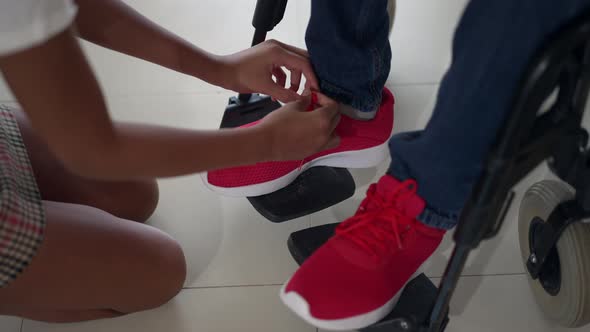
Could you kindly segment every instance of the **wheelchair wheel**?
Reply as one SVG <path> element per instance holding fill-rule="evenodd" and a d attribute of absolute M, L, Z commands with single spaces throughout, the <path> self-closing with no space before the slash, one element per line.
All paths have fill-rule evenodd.
<path fill-rule="evenodd" d="M 577 327 L 582 326 L 590 322 L 590 224 L 584 223 L 575 223 L 566 228 L 553 251 L 547 259 L 548 269 L 542 273 L 538 279 L 534 281 L 528 274 L 528 281 L 537 302 L 545 314 L 551 321 L 566 327 Z M 535 223 L 544 222 L 559 203 L 573 199 L 575 195 L 574 189 L 566 183 L 546 180 L 533 185 L 525 194 L 520 206 L 519 217 L 519 236 L 522 258 L 525 263 L 529 259 L 530 252 L 531 232 L 534 231 Z"/>

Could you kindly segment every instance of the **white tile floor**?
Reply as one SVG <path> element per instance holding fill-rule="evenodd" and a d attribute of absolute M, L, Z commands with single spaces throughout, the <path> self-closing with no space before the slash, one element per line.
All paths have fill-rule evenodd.
<path fill-rule="evenodd" d="M 221 198 L 206 190 L 198 175 L 161 181 L 161 203 L 150 223 L 176 237 L 185 250 L 189 266 L 186 289 L 168 305 L 155 310 L 117 319 L 69 325 L 51 325 L 0 316 L 0 332 L 111 332 L 258 331 L 315 332 L 282 307 L 277 296 L 279 286 L 296 267 L 286 250 L 285 241 L 291 232 L 314 225 L 342 220 L 352 213 L 362 198 L 367 185 L 383 173 L 387 164 L 375 168 L 353 172 L 359 190 L 354 197 L 325 211 L 281 225 L 270 224 L 256 213 L 246 200 Z M 216 128 L 230 93 L 191 78 L 87 44 L 87 50 L 107 96 L 111 112 L 115 118 L 191 128 Z M 563 331 L 545 322 L 533 301 L 519 256 L 514 205 L 500 236 L 484 244 L 470 259 L 452 308 L 452 321 L 448 329 L 453 332 L 490 331 Z M 392 70 L 388 85 L 396 94 L 396 131 L 412 130 L 424 126 L 433 107 L 439 82 L 449 61 L 452 32 L 466 0 L 399 0 L 395 32 L 391 38 L 394 55 Z M 128 0 L 138 10 L 185 38 L 213 52 L 228 53 L 248 46 L 251 36 L 250 22 L 255 0 Z M 284 21 L 270 34 L 274 38 L 301 46 L 309 13 L 309 0 L 291 0 Z M 451 248 L 450 238 L 437 255 L 427 275 L 440 277 Z M 533 182 L 545 176 L 546 170 L 541 168 L 519 185 L 519 194 Z M 10 102 L 15 100 L 0 81 L 0 101 Z"/>

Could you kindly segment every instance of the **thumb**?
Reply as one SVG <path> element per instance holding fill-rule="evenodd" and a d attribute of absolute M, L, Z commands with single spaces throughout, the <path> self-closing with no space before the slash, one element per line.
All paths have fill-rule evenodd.
<path fill-rule="evenodd" d="M 305 94 L 303 95 L 298 97 L 297 101 L 295 103 L 295 110 L 303 112 L 307 111 L 311 104 L 312 99 L 311 95 L 307 95 Z"/>
<path fill-rule="evenodd" d="M 266 94 L 284 103 L 295 101 L 299 99 L 299 95 L 295 92 L 289 89 L 282 87 L 278 84 L 271 80 L 264 85 L 264 89 L 261 92 Z"/>
<path fill-rule="evenodd" d="M 330 138 L 324 149 L 325 150 L 336 148 L 340 145 L 340 138 L 338 135 L 334 134 L 330 136 Z"/>
<path fill-rule="evenodd" d="M 327 104 L 324 104 L 311 113 L 315 116 L 322 118 L 335 126 L 339 122 L 340 118 L 339 105 L 338 103 L 331 103 Z"/>
<path fill-rule="evenodd" d="M 327 106 L 333 104 L 337 104 L 339 103 L 320 92 L 314 91 L 315 95 L 316 93 L 318 104 L 319 104 L 323 106 Z"/>

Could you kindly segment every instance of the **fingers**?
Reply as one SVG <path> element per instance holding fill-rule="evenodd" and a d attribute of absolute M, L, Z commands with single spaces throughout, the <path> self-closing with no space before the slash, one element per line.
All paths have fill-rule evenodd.
<path fill-rule="evenodd" d="M 339 104 L 330 99 L 324 95 L 320 93 L 316 93 L 318 97 L 318 102 L 321 106 L 313 112 L 310 113 L 310 115 L 315 116 L 317 120 L 328 135 L 332 135 L 334 131 L 338 125 L 340 121 L 341 117 L 339 110 Z"/>
<path fill-rule="evenodd" d="M 321 106 L 315 111 L 321 114 L 329 119 L 332 125 L 331 129 L 333 130 L 336 127 L 340 120 L 340 115 L 339 104 L 335 101 L 321 93 L 317 92 L 313 92 L 317 95 L 317 104 Z"/>
<path fill-rule="evenodd" d="M 291 90 L 298 91 L 300 87 L 301 83 L 301 79 L 303 72 L 298 68 L 290 68 L 291 74 Z M 309 62 L 309 55 L 307 51 L 303 49 L 276 41 L 281 47 L 308 60 Z M 316 77 L 307 76 L 312 74 L 309 73 L 305 75 L 306 77 L 305 87 L 308 88 L 313 84 L 313 89 L 319 89 Z"/>
<path fill-rule="evenodd" d="M 279 88 L 279 87 L 275 85 L 276 89 L 269 95 L 273 96 L 276 99 L 283 103 L 287 103 L 291 102 L 296 101 L 300 99 L 298 94 L 289 89 Z"/>
<path fill-rule="evenodd" d="M 330 121 L 327 134 L 329 137 L 328 141 L 324 148 L 324 150 L 331 149 L 338 147 L 340 144 L 340 137 L 336 134 L 335 130 L 338 125 L 340 121 L 341 116 L 339 112 L 338 112 L 336 116 L 335 116 L 328 120 Z"/>
<path fill-rule="evenodd" d="M 338 106 L 339 107 L 337 102 L 325 95 L 319 92 L 314 92 L 317 96 L 318 104 L 324 106 L 328 106 L 334 104 L 335 104 L 338 110 Z"/>
<path fill-rule="evenodd" d="M 288 50 L 292 52 L 300 55 L 307 58 L 309 57 L 308 51 L 282 42 L 275 40 L 274 41 L 275 43 Z"/>
<path fill-rule="evenodd" d="M 284 88 L 284 83 L 283 85 L 273 82 L 270 78 L 262 88 L 262 92 L 269 95 L 274 99 L 281 101 L 279 102 L 287 103 L 301 99 L 301 97 L 295 92 L 289 89 Z"/>
<path fill-rule="evenodd" d="M 330 137 L 330 139 L 324 148 L 324 150 L 336 148 L 340 145 L 340 138 L 338 135 L 334 134 Z"/>
<path fill-rule="evenodd" d="M 319 89 L 319 86 L 317 78 L 309 60 L 306 56 L 290 51 L 288 48 L 282 47 L 277 50 L 276 56 L 276 63 L 287 68 L 291 71 L 299 71 L 305 76 L 311 87 L 315 89 Z"/>
<path fill-rule="evenodd" d="M 311 86 L 310 82 L 306 80 L 305 87 L 304 86 L 304 91 L 308 91 L 311 90 Z"/>
<path fill-rule="evenodd" d="M 321 106 L 312 112 L 308 112 L 304 115 L 311 117 L 308 121 L 317 125 L 317 130 L 313 136 L 319 139 L 321 150 L 331 149 L 339 146 L 340 142 L 340 137 L 335 132 L 341 118 L 339 110 L 339 104 L 321 93 L 315 92 L 314 93 L 317 97 L 317 103 Z M 312 101 L 311 95 L 305 95 L 302 99 L 298 101 L 298 110 L 306 110 L 309 105 Z"/>
<path fill-rule="evenodd" d="M 298 92 L 299 90 L 300 85 L 301 81 L 302 73 L 300 70 L 296 70 L 296 69 L 291 71 L 291 79 L 290 90 L 295 91 L 293 92 Z"/>
<path fill-rule="evenodd" d="M 294 92 L 298 92 L 300 85 L 302 76 L 302 72 L 297 69 L 293 69 L 295 70 L 291 70 L 291 76 L 290 85 L 289 89 Z M 287 87 L 286 84 L 287 75 L 286 74 L 282 67 L 275 66 L 272 70 L 272 75 L 276 78 L 276 83 L 282 87 Z"/>
<path fill-rule="evenodd" d="M 305 93 L 305 91 L 298 100 L 300 110 L 302 111 L 306 111 L 312 101 L 312 97 L 310 91 L 309 93 Z"/>
<path fill-rule="evenodd" d="M 278 66 L 274 66 L 274 67 L 272 70 L 272 74 L 275 78 L 276 80 L 276 84 L 284 88 L 286 85 L 286 74 L 282 68 Z"/>
<path fill-rule="evenodd" d="M 290 86 L 287 90 L 286 85 L 287 77 L 286 73 L 282 67 L 278 66 L 274 66 L 271 72 L 277 82 L 268 82 L 266 90 L 268 90 L 263 92 L 267 93 L 273 97 L 273 98 L 285 103 L 300 99 L 298 93 L 301 77 L 301 71 L 291 71 L 291 81 Z"/>
<path fill-rule="evenodd" d="M 331 120 L 330 125 L 331 123 L 330 132 L 333 132 L 335 130 L 339 123 L 341 119 L 341 116 L 339 112 L 338 112 L 336 116 L 332 117 Z"/>
<path fill-rule="evenodd" d="M 324 117 L 323 121 L 329 123 L 322 128 L 328 128 L 324 132 L 324 137 L 328 137 L 328 140 L 326 144 L 323 148 L 323 150 L 332 149 L 338 147 L 340 144 L 340 137 L 336 134 L 335 130 L 339 124 L 341 116 L 339 112 L 338 113 L 338 108 L 331 105 L 332 106 L 326 106 L 321 109 L 315 111 L 329 110 L 323 113 Z M 336 108 L 336 115 L 332 116 L 332 109 Z"/>

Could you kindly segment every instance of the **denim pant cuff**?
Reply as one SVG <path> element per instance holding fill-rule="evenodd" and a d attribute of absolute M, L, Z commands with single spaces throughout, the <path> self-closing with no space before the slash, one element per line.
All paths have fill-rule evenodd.
<path fill-rule="evenodd" d="M 431 227 L 447 230 L 454 228 L 458 221 L 459 213 L 453 213 L 445 212 L 430 205 L 426 199 L 422 197 L 426 202 L 426 207 L 417 218 L 421 222 Z M 392 155 L 392 161 L 388 170 L 387 174 L 393 177 L 399 181 L 413 178 L 410 173 L 401 160 L 396 160 L 394 155 Z M 420 190 L 420 184 L 418 184 L 418 190 Z"/>
<path fill-rule="evenodd" d="M 438 211 L 434 208 L 427 205 L 423 211 L 418 217 L 417 219 L 426 225 L 436 228 L 440 229 L 449 230 L 455 227 L 458 221 L 458 215 L 453 213 L 454 214 L 446 214 L 442 212 Z"/>
<path fill-rule="evenodd" d="M 367 113 L 369 118 L 372 118 L 379 108 L 381 103 L 382 94 L 375 95 L 370 98 L 355 98 L 353 93 L 350 92 L 345 89 L 339 87 L 324 80 L 320 80 L 320 88 L 322 93 L 331 98 L 338 101 L 347 106 L 353 114 L 346 114 L 350 116 L 357 117 L 354 113 Z"/>

